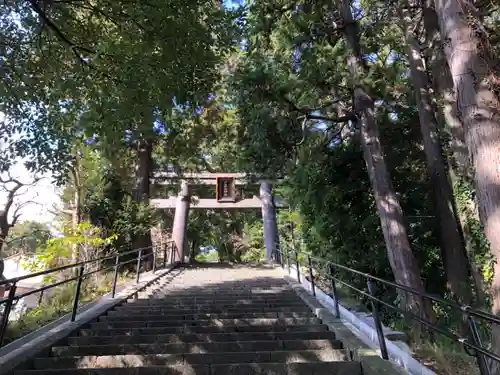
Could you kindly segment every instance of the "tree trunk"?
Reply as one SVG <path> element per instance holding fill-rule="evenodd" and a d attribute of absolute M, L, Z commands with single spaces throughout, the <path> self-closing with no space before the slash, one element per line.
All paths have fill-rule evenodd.
<path fill-rule="evenodd" d="M 81 196 L 82 188 L 80 178 L 80 165 L 77 154 L 75 158 L 75 163 L 70 169 L 71 173 L 73 177 L 74 186 L 75 190 L 73 199 L 72 218 L 72 229 L 75 234 L 81 221 L 82 214 L 81 211 Z M 79 250 L 78 245 L 74 244 L 72 246 L 72 259 L 73 263 L 77 263 L 79 260 Z M 74 272 L 78 272 L 76 268 Z"/>
<path fill-rule="evenodd" d="M 456 108 L 456 99 L 451 74 L 441 42 L 439 25 L 437 15 L 433 6 L 433 0 L 427 0 L 428 4 L 424 9 L 423 17 L 426 36 L 426 41 L 429 47 L 428 61 L 432 77 L 432 85 L 437 103 L 442 112 L 442 116 L 447 128 L 451 135 L 450 147 L 453 155 L 453 162 L 452 167 L 456 170 L 458 174 L 465 177 L 470 175 L 470 163 L 468 151 L 465 142 L 465 135 L 462 123 L 458 116 Z"/>
<path fill-rule="evenodd" d="M 0 211 L 0 281 L 6 280 L 3 274 L 4 268 L 4 264 L 2 252 L 2 249 L 5 243 L 6 238 L 7 238 L 10 227 L 8 222 L 7 213 L 4 211 Z M 5 286 L 0 286 L 0 299 L 2 298 L 6 289 Z"/>
<path fill-rule="evenodd" d="M 403 1 L 402 6 L 398 8 L 403 27 L 411 76 L 414 88 L 416 102 L 418 109 L 427 167 L 431 182 L 435 208 L 441 241 L 442 255 L 450 291 L 453 297 L 459 302 L 467 305 L 471 304 L 472 298 L 470 283 L 469 265 L 462 235 L 454 210 L 454 200 L 452 187 L 447 175 L 438 132 L 438 123 L 434 112 L 425 63 L 420 51 L 421 47 L 412 30 L 412 16 L 407 2 Z"/>
<path fill-rule="evenodd" d="M 198 251 L 198 247 L 196 239 L 195 241 L 194 239 L 191 243 L 190 259 L 189 258 L 190 263 L 196 263 L 196 257 L 198 254 L 197 249 Z"/>
<path fill-rule="evenodd" d="M 402 209 L 391 182 L 389 172 L 387 168 L 380 140 L 378 125 L 375 119 L 374 101 L 364 89 L 362 77 L 367 73 L 367 69 L 362 58 L 362 54 L 360 45 L 358 23 L 353 18 L 349 0 L 336 0 L 343 21 L 345 37 L 351 52 L 348 58 L 348 63 L 354 82 L 354 109 L 361 117 L 361 138 L 366 164 L 377 206 L 390 263 L 396 282 L 412 288 L 420 292 L 424 291 L 418 264 L 410 246 L 404 221 Z M 405 301 L 409 309 L 427 319 L 431 319 L 432 315 L 423 299 L 417 296 L 407 293 Z M 399 295 L 404 296 L 405 292 Z"/>
<path fill-rule="evenodd" d="M 464 126 L 466 142 L 475 172 L 475 178 L 479 208 L 479 215 L 483 225 L 486 237 L 489 242 L 492 254 L 497 261 L 494 267 L 494 274 L 492 286 L 493 312 L 498 315 L 500 311 L 500 171 L 500 125 L 499 116 L 500 102 L 494 90 L 498 87 L 497 80 L 486 34 L 478 18 L 477 11 L 471 3 L 459 0 L 436 0 L 435 2 L 442 38 L 445 42 L 445 52 L 452 76 L 457 99 L 457 110 Z M 493 350 L 500 355 L 500 327 L 492 325 Z M 493 375 L 500 375 L 500 366 L 496 361 L 492 367 Z"/>
<path fill-rule="evenodd" d="M 451 136 L 449 144 L 451 156 L 448 152 L 449 177 L 454 195 L 455 211 L 460 223 L 469 264 L 469 270 L 473 279 L 476 306 L 486 306 L 486 297 L 484 293 L 483 280 L 479 270 L 479 266 L 475 264 L 475 248 L 468 217 L 472 215 L 479 220 L 476 210 L 472 210 L 468 213 L 464 212 L 456 198 L 460 194 L 458 190 L 460 184 L 471 184 L 472 180 L 471 173 L 471 165 L 469 155 L 465 141 L 465 132 L 461 121 L 458 117 L 453 81 L 441 41 L 439 24 L 433 0 L 427 0 L 427 4 L 423 11 L 423 17 L 427 43 L 429 47 L 428 61 L 432 77 L 432 85 L 439 119 Z M 475 203 L 473 199 L 469 199 L 471 203 Z"/>
<path fill-rule="evenodd" d="M 151 140 L 143 140 L 138 142 L 137 151 L 138 164 L 136 170 L 136 189 L 134 198 L 138 202 L 145 203 L 149 203 L 150 193 L 150 179 L 152 171 L 152 153 L 153 145 Z M 142 253 L 145 265 L 147 270 L 152 269 L 153 263 L 153 254 L 151 234 L 149 230 L 147 233 L 139 234 L 134 237 L 133 244 L 134 249 L 142 249 Z"/>

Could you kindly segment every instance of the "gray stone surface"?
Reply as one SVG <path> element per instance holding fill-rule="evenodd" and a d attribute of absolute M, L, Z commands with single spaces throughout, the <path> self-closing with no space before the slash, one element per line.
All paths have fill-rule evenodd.
<path fill-rule="evenodd" d="M 203 267 L 188 267 L 176 277 L 154 283 L 149 290 L 119 306 L 115 306 L 73 332 L 70 336 L 51 347 L 50 355 L 38 355 L 29 368 L 18 371 L 15 375 L 83 374 L 87 375 L 128 374 L 146 375 L 161 374 L 189 375 L 194 374 L 215 375 L 232 374 L 241 375 L 264 374 L 303 375 L 327 374 L 338 375 L 361 375 L 361 362 L 352 360 L 352 353 L 295 292 L 273 267 L 250 267 L 216 265 Z"/>
<path fill-rule="evenodd" d="M 151 273 L 142 276 L 142 281 L 137 284 L 126 285 L 114 299 L 109 296 L 105 296 L 94 302 L 78 310 L 78 314 L 75 321 L 71 322 L 68 315 L 13 343 L 2 348 L 0 360 L 0 375 L 8 374 L 11 375 L 14 369 L 27 366 L 26 362 L 42 353 L 46 352 L 48 348 L 70 335 L 76 330 L 93 320 L 97 316 L 102 315 L 115 306 L 137 292 L 154 284 L 156 280 L 162 277 L 165 279 L 171 279 L 172 274 L 177 275 L 185 271 L 171 268 L 159 271 L 155 274 Z"/>

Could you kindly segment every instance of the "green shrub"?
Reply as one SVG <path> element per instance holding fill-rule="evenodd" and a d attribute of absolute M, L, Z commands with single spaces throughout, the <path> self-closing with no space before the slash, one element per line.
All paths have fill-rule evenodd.
<path fill-rule="evenodd" d="M 68 313 L 72 310 L 75 287 L 75 282 L 70 282 L 54 289 L 50 297 L 46 297 L 39 306 L 29 311 L 16 321 L 9 322 L 4 340 L 4 344 L 14 341 L 36 330 Z M 113 273 L 99 274 L 89 280 L 85 280 L 82 284 L 81 295 L 79 301 L 80 306 L 93 300 L 111 291 L 113 277 Z M 117 283 L 119 285 L 131 280 L 132 278 L 130 274 L 124 273 L 119 275 Z"/>

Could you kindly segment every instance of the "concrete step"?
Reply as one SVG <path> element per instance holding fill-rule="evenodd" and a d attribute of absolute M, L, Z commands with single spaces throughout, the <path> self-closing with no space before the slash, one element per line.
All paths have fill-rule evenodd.
<path fill-rule="evenodd" d="M 153 343 L 182 343 L 205 342 L 230 342 L 278 340 L 315 340 L 322 339 L 335 340 L 335 333 L 328 331 L 299 331 L 297 332 L 252 332 L 244 333 L 240 332 L 228 333 L 209 333 L 187 334 L 171 334 L 149 335 L 142 335 L 88 336 L 68 337 L 68 344 L 73 346 L 82 345 L 105 345 L 128 344 Z"/>
<path fill-rule="evenodd" d="M 302 300 L 296 295 L 283 295 L 283 296 L 272 294 L 265 297 L 261 296 L 226 296 L 222 295 L 204 296 L 199 296 L 183 297 L 185 298 L 167 296 L 156 294 L 155 295 L 149 294 L 138 294 L 139 298 L 132 297 L 128 301 L 133 303 L 156 304 L 162 300 L 174 303 L 182 303 L 194 301 L 201 303 L 211 302 L 216 301 L 220 302 L 243 301 L 266 302 L 287 301 L 301 302 Z"/>
<path fill-rule="evenodd" d="M 201 294 L 219 291 L 225 293 L 241 292 L 242 293 L 263 292 L 265 293 L 271 290 L 274 291 L 292 290 L 289 284 L 285 282 L 277 283 L 275 282 L 271 284 L 266 282 L 257 282 L 259 283 L 246 282 L 234 283 L 228 286 L 213 284 L 206 284 L 202 287 L 198 286 L 190 286 L 188 293 L 184 288 L 185 284 L 182 280 L 178 282 L 170 282 L 165 285 L 170 287 L 165 291 L 172 294 L 185 294 L 190 293 Z"/>
<path fill-rule="evenodd" d="M 320 320 L 316 318 L 281 318 L 267 319 L 263 318 L 253 319 L 207 319 L 195 321 L 181 320 L 163 320 L 149 321 L 147 317 L 143 317 L 143 320 L 133 321 L 102 321 L 91 323 L 91 329 L 114 328 L 132 328 L 165 327 L 193 326 L 206 327 L 221 327 L 234 325 L 239 326 L 268 326 L 270 327 L 288 325 L 288 324 L 297 325 L 320 324 Z"/>
<path fill-rule="evenodd" d="M 128 367 L 176 365 L 192 365 L 203 364 L 207 365 L 220 364 L 267 363 L 286 363 L 305 362 L 328 361 L 345 361 L 349 360 L 349 354 L 345 350 L 331 349 L 322 349 L 324 350 L 270 351 L 203 353 L 165 354 L 134 354 L 112 355 L 86 356 L 58 357 L 39 358 L 35 359 L 35 369 L 79 368 Z"/>
<path fill-rule="evenodd" d="M 197 292 L 189 290 L 189 292 L 176 293 L 166 288 L 164 289 L 159 287 L 157 288 L 152 288 L 139 293 L 144 293 L 153 291 L 157 295 L 159 295 L 170 298 L 183 298 L 195 296 L 200 297 L 213 297 L 236 298 L 246 297 L 247 298 L 256 297 L 264 298 L 272 296 L 279 296 L 288 297 L 292 296 L 296 293 L 291 288 L 283 289 L 269 289 L 271 288 L 256 290 L 247 290 L 247 291 L 237 288 L 233 290 L 226 290 L 210 289 Z"/>
<path fill-rule="evenodd" d="M 99 321 L 138 321 L 145 318 L 149 321 L 156 320 L 182 320 L 189 321 L 211 319 L 237 319 L 278 318 L 300 318 L 315 317 L 311 311 L 305 311 L 303 312 L 264 312 L 242 313 L 241 312 L 235 313 L 230 312 L 224 313 L 204 313 L 200 312 L 196 314 L 167 314 L 138 314 L 114 313 L 110 312 L 108 315 L 100 317 Z"/>
<path fill-rule="evenodd" d="M 226 295 L 230 296 L 235 295 L 244 295 L 248 296 L 252 295 L 259 296 L 265 296 L 273 294 L 279 295 L 282 294 L 291 294 L 295 291 L 289 286 L 285 287 L 276 287 L 244 288 L 236 286 L 228 289 L 226 288 L 215 287 L 211 288 L 210 287 L 199 290 L 194 290 L 193 288 L 189 288 L 189 290 L 183 289 L 183 285 L 175 285 L 170 283 L 164 286 L 160 284 L 151 286 L 143 291 L 142 292 L 149 290 L 154 290 L 161 294 L 173 297 L 183 297 L 193 295 L 199 296 L 222 295 Z"/>
<path fill-rule="evenodd" d="M 168 304 L 166 303 L 162 305 L 149 305 L 149 306 L 130 304 L 123 305 L 116 307 L 113 311 L 119 312 L 124 311 L 131 312 L 135 311 L 152 313 L 161 312 L 176 312 L 180 311 L 184 313 L 196 313 L 200 311 L 221 312 L 225 312 L 229 311 L 234 312 L 250 312 L 273 311 L 277 311 L 281 312 L 286 311 L 304 311 L 304 309 L 310 309 L 303 303 L 259 303 L 237 304 L 233 303 L 221 304 L 198 304 L 194 303 L 181 305 L 177 304 Z"/>
<path fill-rule="evenodd" d="M 113 315 L 141 315 L 145 314 L 158 315 L 194 315 L 204 313 L 216 314 L 221 313 L 241 314 L 242 313 L 255 313 L 270 312 L 274 313 L 283 312 L 311 312 L 311 309 L 305 305 L 271 307 L 267 306 L 254 307 L 250 305 L 245 306 L 219 307 L 216 306 L 203 308 L 201 305 L 199 308 L 187 307 L 153 308 L 149 309 L 128 307 L 126 306 L 112 310 Z"/>
<path fill-rule="evenodd" d="M 205 342 L 205 341 L 186 343 L 169 343 L 159 342 L 144 344 L 91 345 L 73 346 L 60 346 L 51 348 L 53 357 L 74 356 L 105 355 L 132 354 L 154 354 L 205 353 L 234 352 L 268 351 L 287 350 L 297 350 L 342 349 L 342 343 L 337 340 L 320 339 L 310 340 L 297 339 L 299 340 L 292 340 L 238 341 Z"/>
<path fill-rule="evenodd" d="M 138 367 L 121 367 L 84 369 L 79 369 L 73 368 L 17 371 L 15 375 L 124 375 L 265 375 L 362 375 L 361 365 L 357 362 L 337 361 L 333 361 L 323 362 L 316 361 L 312 362 L 276 363 L 251 363 L 202 365 L 173 365 Z"/>
<path fill-rule="evenodd" d="M 77 333 L 81 336 L 104 336 L 127 335 L 150 335 L 173 334 L 210 333 L 232 333 L 236 332 L 241 333 L 268 332 L 306 332 L 315 332 L 328 331 L 327 326 L 322 324 L 296 325 L 291 324 L 284 326 L 249 326 L 227 325 L 222 327 L 206 326 L 188 326 L 166 327 L 127 328 L 106 328 L 82 329 Z"/>
<path fill-rule="evenodd" d="M 147 295 L 142 293 L 143 298 L 130 298 L 129 301 L 133 303 L 146 303 L 153 304 L 158 303 L 158 300 L 165 300 L 174 303 L 180 303 L 188 301 L 196 301 L 202 303 L 206 301 L 210 302 L 215 301 L 238 301 L 242 300 L 257 301 L 303 301 L 295 293 L 258 295 L 248 295 L 236 294 L 230 295 L 226 294 L 200 295 L 173 296 L 165 295 L 157 293 L 153 295 Z"/>
<path fill-rule="evenodd" d="M 180 296 L 191 294 L 195 295 L 218 294 L 264 294 L 286 292 L 293 292 L 293 289 L 287 284 L 279 286 L 270 286 L 265 284 L 265 283 L 259 286 L 255 285 L 246 287 L 241 285 L 237 285 L 229 287 L 223 287 L 221 286 L 197 288 L 190 287 L 188 291 L 181 289 L 175 291 L 175 287 L 183 288 L 182 284 L 169 283 L 163 290 L 164 293 L 175 296 L 176 295 L 182 295 Z"/>
<path fill-rule="evenodd" d="M 81 375 L 265 375 L 362 375 L 360 363 L 352 361 L 352 355 L 326 326 L 312 314 L 311 310 L 272 268 L 212 266 L 210 267 L 188 267 L 176 275 L 153 283 L 149 288 L 97 318 L 61 341 L 41 358 L 36 358 L 31 362 L 31 370 L 19 371 L 13 375 L 45 375 L 58 374 Z"/>
<path fill-rule="evenodd" d="M 301 299 L 241 299 L 217 300 L 213 299 L 207 300 L 198 300 L 194 298 L 182 300 L 173 300 L 166 298 L 165 299 L 145 300 L 135 299 L 137 300 L 132 299 L 118 306 L 128 306 L 134 308 L 159 308 L 171 306 L 177 307 L 178 306 L 227 306 L 225 307 L 233 306 L 237 307 L 244 306 L 290 306 L 305 305 Z"/>

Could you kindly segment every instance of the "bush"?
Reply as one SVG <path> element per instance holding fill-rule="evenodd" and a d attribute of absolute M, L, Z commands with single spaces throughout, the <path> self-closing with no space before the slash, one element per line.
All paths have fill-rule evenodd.
<path fill-rule="evenodd" d="M 75 286 L 75 282 L 71 282 L 55 288 L 52 295 L 43 300 L 40 305 L 24 314 L 19 320 L 10 322 L 7 328 L 4 340 L 4 344 L 14 341 L 69 313 L 72 309 Z M 79 302 L 81 306 L 111 291 L 113 277 L 113 273 L 107 273 L 105 274 L 98 274 L 89 280 L 85 280 L 82 284 L 81 294 Z M 119 285 L 131 280 L 133 276 L 127 273 L 123 273 L 119 275 L 117 283 Z"/>
<path fill-rule="evenodd" d="M 201 262 L 218 262 L 219 260 L 219 255 L 217 251 L 211 251 L 210 253 L 206 254 L 198 254 L 195 258 L 196 261 Z"/>

